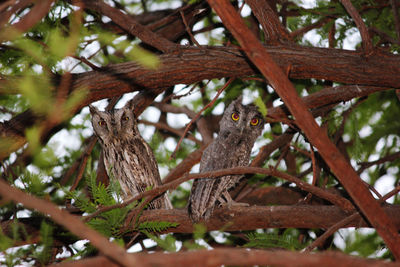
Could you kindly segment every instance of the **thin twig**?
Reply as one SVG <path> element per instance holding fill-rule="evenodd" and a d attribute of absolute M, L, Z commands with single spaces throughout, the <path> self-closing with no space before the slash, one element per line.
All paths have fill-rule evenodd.
<path fill-rule="evenodd" d="M 318 246 L 322 245 L 324 241 L 337 231 L 339 229 L 345 226 L 360 216 L 360 212 L 356 212 L 341 221 L 340 221 L 333 225 L 326 231 L 302 251 L 304 251 L 308 252 L 312 250 Z M 400 186 L 398 186 L 384 196 L 379 199 L 378 202 L 382 204 L 383 203 L 389 198 L 396 194 L 400 191 Z"/>
<path fill-rule="evenodd" d="M 224 91 L 235 78 L 233 78 L 231 77 L 225 84 L 224 86 L 219 89 L 216 95 L 213 100 L 199 111 L 196 115 L 189 123 L 186 127 L 186 128 L 177 145 L 174 151 L 171 156 L 171 158 L 175 158 L 177 150 L 179 149 L 181 142 L 182 144 L 183 138 L 184 138 L 194 122 L 199 118 L 203 111 L 213 105 L 218 98 L 220 94 Z"/>
<path fill-rule="evenodd" d="M 172 134 L 177 136 L 181 136 L 182 135 L 182 131 L 178 129 L 170 127 L 168 124 L 164 123 L 156 122 L 152 122 L 145 120 L 138 120 L 139 123 L 144 123 L 142 124 L 153 126 L 159 130 L 167 131 L 168 132 Z M 189 134 L 188 139 L 194 142 L 198 145 L 202 145 L 202 141 L 201 141 L 193 136 L 194 135 L 190 135 Z"/>
<path fill-rule="evenodd" d="M 182 20 L 185 26 L 187 32 L 191 40 L 196 46 L 200 47 L 200 45 L 197 41 L 193 35 L 189 26 L 185 18 L 185 16 L 182 10 L 181 9 L 180 13 Z"/>
<path fill-rule="evenodd" d="M 97 142 L 97 138 L 95 136 L 91 136 L 89 139 L 89 142 L 79 160 L 80 160 L 80 162 L 77 175 L 72 186 L 71 185 L 70 191 L 71 191 L 75 190 L 82 178 L 85 170 L 88 159 L 93 149 Z"/>

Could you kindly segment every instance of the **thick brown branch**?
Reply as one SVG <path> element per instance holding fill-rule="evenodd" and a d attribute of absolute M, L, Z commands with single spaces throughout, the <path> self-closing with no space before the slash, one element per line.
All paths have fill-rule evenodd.
<path fill-rule="evenodd" d="M 317 228 L 326 229 L 348 217 L 346 213 L 336 206 L 314 205 L 295 205 L 291 206 L 257 206 L 243 207 L 219 208 L 215 210 L 212 217 L 205 224 L 208 231 L 224 229 L 224 231 L 240 231 L 271 228 L 302 228 L 313 229 Z M 169 229 L 165 232 L 184 233 L 191 233 L 194 231 L 193 224 L 188 215 L 186 209 L 182 210 L 173 209 L 175 210 L 145 210 L 139 220 L 140 222 L 151 221 L 166 221 L 179 223 L 178 227 Z M 387 206 L 383 208 L 395 224 L 397 229 L 400 230 L 400 206 Z M 361 217 L 359 216 L 347 224 L 342 227 L 372 227 Z"/>
<path fill-rule="evenodd" d="M 157 70 L 146 69 L 132 62 L 116 64 L 104 67 L 102 71 L 93 71 L 72 76 L 73 84 L 70 91 L 86 88 L 89 92 L 87 96 L 77 109 L 81 108 L 96 100 L 118 96 L 128 92 L 143 90 L 135 109 L 142 110 L 160 93 L 170 86 L 177 84 L 190 84 L 206 79 L 229 77 L 243 77 L 257 73 L 238 49 L 234 48 L 215 47 L 211 48 L 203 47 L 198 47 L 181 48 L 180 53 L 172 53 L 159 56 L 163 65 Z M 397 87 L 400 83 L 400 56 L 384 54 L 377 56 L 373 55 L 367 59 L 361 56 L 357 52 L 332 49 L 310 48 L 295 46 L 271 46 L 266 49 L 282 68 L 291 65 L 289 77 L 302 79 L 311 78 L 323 79 L 346 83 L 393 87 Z M 0 161 L 25 144 L 24 131 L 33 125 L 40 119 L 28 110 L 18 115 L 11 120 L 0 125 L 0 136 L 14 138 L 16 143 L 10 142 L 11 146 L 0 151 Z M 0 79 L 0 92 L 6 92 L 8 87 L 17 88 L 16 80 L 10 79 Z M 363 87 L 355 87 L 353 89 L 362 91 Z"/>
<path fill-rule="evenodd" d="M 381 260 L 367 259 L 347 255 L 339 252 L 309 253 L 302 253 L 289 251 L 277 250 L 272 251 L 241 248 L 217 248 L 212 250 L 183 251 L 175 253 L 156 252 L 151 254 L 145 253 L 139 253 L 134 255 L 140 260 L 141 266 L 161 266 L 165 267 L 188 266 L 202 266 L 206 267 L 217 266 L 277 266 L 289 267 L 296 266 L 318 267 L 322 266 L 329 267 L 335 267 L 339 266 L 344 267 L 362 266 L 369 267 L 381 267 L 397 266 L 397 263 L 386 262 Z M 115 267 L 119 266 L 102 256 L 76 261 L 68 261 L 52 267 L 95 267 L 106 266 Z"/>

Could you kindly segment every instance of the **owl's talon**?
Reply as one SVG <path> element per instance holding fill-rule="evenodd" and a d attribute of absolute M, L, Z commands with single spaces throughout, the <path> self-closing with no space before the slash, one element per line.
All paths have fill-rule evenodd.
<path fill-rule="evenodd" d="M 250 205 L 248 203 L 238 202 L 234 201 L 231 197 L 229 193 L 226 190 L 223 194 L 226 200 L 222 202 L 223 201 L 220 201 L 220 205 L 223 206 L 227 206 L 228 209 L 232 209 L 230 208 L 236 206 L 246 207 Z M 221 199 L 222 199 L 222 197 L 218 198 Z"/>

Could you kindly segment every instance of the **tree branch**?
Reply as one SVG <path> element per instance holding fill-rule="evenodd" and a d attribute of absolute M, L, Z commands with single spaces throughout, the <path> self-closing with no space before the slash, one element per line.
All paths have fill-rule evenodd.
<path fill-rule="evenodd" d="M 178 45 L 163 37 L 151 31 L 144 26 L 139 23 L 132 17 L 122 12 L 118 9 L 112 7 L 103 2 L 104 1 L 83 0 L 83 2 L 87 8 L 91 9 L 100 13 L 108 17 L 115 23 L 125 30 L 130 34 L 137 37 L 145 43 L 154 47 L 163 52 L 170 52 L 177 49 Z"/>
<path fill-rule="evenodd" d="M 1 29 L 0 40 L 2 42 L 6 40 L 14 39 L 17 35 L 23 33 L 31 28 L 39 21 L 45 16 L 47 15 L 54 0 L 44 0 L 40 1 L 37 1 L 27 14 L 22 17 L 18 22 L 10 26 Z"/>
<path fill-rule="evenodd" d="M 276 250 L 271 251 L 265 250 L 241 248 L 218 248 L 211 250 L 184 251 L 173 253 L 156 252 L 151 254 L 145 253 L 138 253 L 134 255 L 140 260 L 141 266 L 161 266 L 165 267 L 188 266 L 200 266 L 211 267 L 224 265 L 225 266 L 285 266 L 289 267 L 296 266 L 318 267 L 322 266 L 329 267 L 335 267 L 339 266 L 346 267 L 358 266 L 373 267 L 386 267 L 397 266 L 397 264 L 380 260 L 368 259 L 347 255 L 343 253 L 330 251 L 322 253 L 302 253 L 290 251 Z M 103 266 L 118 267 L 103 256 L 99 256 L 93 258 L 75 261 L 69 261 L 51 266 L 55 267 L 96 267 Z"/>
<path fill-rule="evenodd" d="M 398 9 L 398 1 L 396 0 L 390 0 L 390 2 L 392 9 L 395 25 L 396 33 L 398 42 L 399 40 L 400 42 L 400 19 Z"/>
<path fill-rule="evenodd" d="M 359 29 L 365 54 L 367 55 L 371 55 L 373 51 L 373 46 L 372 41 L 369 34 L 368 29 L 365 24 L 357 10 L 352 4 L 350 0 L 340 0 L 342 4 L 345 8 L 354 21 L 358 29 Z"/>
<path fill-rule="evenodd" d="M 350 216 L 337 206 L 317 205 L 292 205 L 290 206 L 255 206 L 245 207 L 217 208 L 210 219 L 204 223 L 208 231 L 218 230 L 229 231 L 241 231 L 271 228 L 302 228 L 313 229 L 318 228 L 327 229 L 338 222 Z M 176 228 L 170 228 L 165 232 L 182 233 L 191 233 L 194 231 L 193 224 L 187 213 L 186 209 L 182 210 L 175 209 L 171 210 L 145 210 L 139 220 L 139 222 L 152 221 L 164 221 L 180 223 Z M 400 230 L 400 205 L 389 206 L 389 205 L 382 208 L 390 217 L 395 224 L 397 230 Z M 365 221 L 363 217 L 359 216 L 342 227 L 372 227 L 369 223 Z"/>
<path fill-rule="evenodd" d="M 168 190 L 175 188 L 182 183 L 192 179 L 205 178 L 215 178 L 228 175 L 259 174 L 269 175 L 286 180 L 297 185 L 301 189 L 311 193 L 336 205 L 347 212 L 353 211 L 354 208 L 350 201 L 338 195 L 336 195 L 318 187 L 309 184 L 295 177 L 272 168 L 268 169 L 253 167 L 236 167 L 225 169 L 201 173 L 189 174 L 148 191 L 146 191 L 135 196 L 125 200 L 123 203 L 109 206 L 102 207 L 95 212 L 89 215 L 84 217 L 84 220 L 88 220 L 104 212 L 114 209 L 124 207 L 136 201 L 149 196 L 153 198 L 163 193 Z"/>
<path fill-rule="evenodd" d="M 177 84 L 190 84 L 206 79 L 229 77 L 242 77 L 258 73 L 237 48 L 208 47 L 190 47 L 188 48 L 181 48 L 180 53 L 171 53 L 160 56 L 161 67 L 155 70 L 146 69 L 133 62 L 111 64 L 99 71 L 93 71 L 72 75 L 72 86 L 70 92 L 84 88 L 88 90 L 88 96 L 75 108 L 77 110 L 95 101 L 120 95 L 134 91 L 143 91 L 134 99 L 138 99 L 134 110 L 142 110 L 150 104 L 154 98 L 168 87 Z M 396 88 L 400 82 L 400 55 L 388 55 L 370 56 L 367 60 L 356 52 L 333 49 L 311 48 L 296 46 L 270 46 L 266 48 L 282 68 L 291 65 L 289 77 L 297 79 L 313 78 L 330 80 L 338 82 L 392 87 Z M 39 117 L 29 109 L 7 122 L 0 123 L 0 136 L 14 139 L 14 142 L 10 141 L 10 146 L 0 150 L 0 160 L 2 160 L 12 152 L 24 145 L 26 141 L 24 135 L 25 129 L 44 119 Z M 17 79 L 9 77 L 4 79 L 0 79 L 0 94 L 9 92 L 8 88 L 17 88 Z M 362 92 L 364 88 L 357 86 L 352 89 Z M 348 71 L 350 67 L 352 71 Z"/>
<path fill-rule="evenodd" d="M 291 38 L 286 28 L 282 24 L 279 19 L 277 15 L 272 9 L 266 0 L 246 0 L 245 2 L 249 5 L 252 11 L 261 25 L 264 33 L 265 37 L 267 43 L 275 44 L 279 41 L 287 41 Z"/>

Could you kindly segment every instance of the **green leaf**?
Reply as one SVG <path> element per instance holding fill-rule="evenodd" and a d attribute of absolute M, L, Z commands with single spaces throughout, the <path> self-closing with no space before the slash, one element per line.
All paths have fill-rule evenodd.
<path fill-rule="evenodd" d="M 18 83 L 19 92 L 28 100 L 32 108 L 36 113 L 41 114 L 53 114 L 53 107 L 52 105 L 53 101 L 52 92 L 52 88 L 47 78 L 43 75 L 27 75 L 21 79 Z"/>
<path fill-rule="evenodd" d="M 0 227 L 0 251 L 3 251 L 9 248 L 13 245 L 13 240 L 5 235 Z"/>
<path fill-rule="evenodd" d="M 267 113 L 267 107 L 264 102 L 260 96 L 259 96 L 255 99 L 254 103 L 258 108 L 258 109 L 263 116 L 264 117 L 266 117 Z"/>
<path fill-rule="evenodd" d="M 201 224 L 194 224 L 194 228 L 193 235 L 194 239 L 203 239 L 205 234 L 206 234 L 207 230 L 207 227 L 203 224 L 199 223 Z"/>
<path fill-rule="evenodd" d="M 145 67 L 152 69 L 157 69 L 160 65 L 160 61 L 158 57 L 150 52 L 143 49 L 138 46 L 134 46 L 134 48 L 129 51 L 127 55 L 128 57 L 137 62 Z"/>
<path fill-rule="evenodd" d="M 40 233 L 42 248 L 41 252 L 40 249 L 37 256 L 42 264 L 46 264 L 50 259 L 52 255 L 51 253 L 53 242 L 53 227 L 49 224 L 44 221 L 43 220 L 41 226 L 40 231 Z"/>
<path fill-rule="evenodd" d="M 261 233 L 253 232 L 246 235 L 249 240 L 249 242 L 243 246 L 245 247 L 260 248 L 280 248 L 292 250 L 297 250 L 303 247 L 296 238 L 290 233 L 286 232 L 282 235 L 277 234 L 273 233 Z"/>
<path fill-rule="evenodd" d="M 180 225 L 179 224 L 179 223 L 174 222 L 160 221 L 147 221 L 145 222 L 141 222 L 138 227 L 138 230 L 144 232 L 162 232 L 170 228 L 175 228 Z"/>
<path fill-rule="evenodd" d="M 59 28 L 56 28 L 51 31 L 49 35 L 48 46 L 51 53 L 55 56 L 60 59 L 64 58 L 68 53 L 68 51 L 70 43 L 69 38 L 66 38 Z"/>
<path fill-rule="evenodd" d="M 146 234 L 148 238 L 152 239 L 153 241 L 157 243 L 157 245 L 166 250 L 170 252 L 175 252 L 177 251 L 176 244 L 176 238 L 170 234 L 167 235 L 162 238 L 149 233 L 144 233 Z"/>
<path fill-rule="evenodd" d="M 40 129 L 37 127 L 31 127 L 33 128 L 28 128 L 25 133 L 27 141 L 29 142 L 29 148 L 32 154 L 35 154 L 39 152 L 41 146 L 40 139 Z"/>
<path fill-rule="evenodd" d="M 77 89 L 79 90 L 74 90 L 69 96 L 63 108 L 63 113 L 64 117 L 63 120 L 65 120 L 71 117 L 72 114 L 76 108 L 85 98 L 88 94 L 90 92 L 86 89 Z"/>

